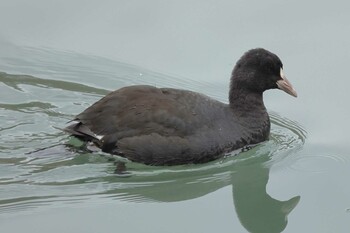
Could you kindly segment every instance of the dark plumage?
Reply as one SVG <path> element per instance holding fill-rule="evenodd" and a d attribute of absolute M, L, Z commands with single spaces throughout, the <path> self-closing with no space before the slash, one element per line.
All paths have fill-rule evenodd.
<path fill-rule="evenodd" d="M 240 59 L 232 72 L 229 95 L 229 104 L 222 103 L 202 94 L 190 91 L 167 88 L 158 88 L 151 86 L 133 86 L 125 87 L 110 93 L 75 117 L 75 123 L 67 127 L 65 131 L 85 141 L 92 141 L 105 152 L 122 156 L 136 162 L 153 165 L 172 165 L 192 163 L 201 163 L 213 160 L 220 157 L 225 153 L 242 147 L 246 145 L 259 143 L 268 139 L 270 130 L 270 124 L 269 117 L 263 102 L 263 91 L 270 89 L 279 88 L 296 97 L 296 92 L 282 73 L 283 64 L 275 54 L 261 48 L 248 51 Z"/>

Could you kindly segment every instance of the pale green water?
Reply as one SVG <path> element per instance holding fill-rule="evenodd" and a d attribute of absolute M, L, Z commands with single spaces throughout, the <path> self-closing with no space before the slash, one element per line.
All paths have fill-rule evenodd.
<path fill-rule="evenodd" d="M 347 64 L 350 58 L 350 31 L 345 25 L 349 20 L 346 3 L 330 4 L 299 5 L 289 2 L 268 2 L 271 6 L 256 6 L 238 1 L 224 4 L 203 4 L 193 12 L 182 2 L 170 6 L 184 11 L 161 11 L 166 5 L 152 1 L 146 6 L 140 3 L 107 3 L 99 5 L 99 11 L 92 10 L 97 6 L 87 4 L 78 11 L 81 17 L 75 23 L 83 26 L 88 21 L 96 33 L 67 23 L 72 16 L 71 9 L 81 5 L 74 3 L 70 6 L 57 2 L 54 10 L 44 1 L 36 0 L 37 7 L 45 9 L 47 21 L 38 20 L 28 12 L 40 12 L 32 5 L 17 9 L 23 17 L 7 19 L 16 4 L 23 7 L 24 1 L 4 1 L 0 13 L 0 24 L 3 28 L 0 45 L 0 232 L 238 232 L 348 232 L 350 228 L 350 187 L 347 180 L 350 175 L 349 142 L 349 79 L 347 75 Z M 129 177 L 121 177 L 114 174 L 115 166 L 112 160 L 98 154 L 88 154 L 75 148 L 65 146 L 67 142 L 76 143 L 54 127 L 62 127 L 75 115 L 110 91 L 127 85 L 146 84 L 195 90 L 226 102 L 230 70 L 243 51 L 256 46 L 264 46 L 280 55 L 288 77 L 298 91 L 299 97 L 295 99 L 278 91 L 271 91 L 265 94 L 265 102 L 272 120 L 272 139 L 248 151 L 206 164 L 169 167 L 154 167 L 128 162 Z M 101 35 L 105 24 L 113 25 L 117 28 Z M 110 11 L 112 5 L 123 10 L 114 16 Z M 137 17 L 141 17 L 143 24 L 141 28 L 136 27 Z M 34 27 L 29 31 L 24 25 L 40 25 L 40 30 Z M 133 65 L 138 64 L 162 72 L 156 72 Z M 154 14 L 145 15 L 144 9 L 150 9 Z M 259 21 L 259 15 L 265 15 L 266 22 Z M 67 14 L 62 19 L 56 11 Z M 134 37 L 142 32 L 143 40 Z M 228 14 L 231 6 L 235 14 Z M 168 25 L 182 25 L 179 29 Z M 58 31 L 53 34 L 53 24 Z M 118 60 L 132 61 L 124 64 Z M 118 19 L 125 19 L 125 26 Z M 248 20 L 240 22 L 236 17 Z M 55 17 L 63 20 L 53 22 Z M 85 19 L 86 12 L 92 13 Z M 117 57 L 109 56 L 116 52 Z M 94 14 L 100 16 L 90 19 Z M 115 17 L 115 21 L 106 16 Z M 104 44 L 102 38 L 107 38 Z"/>

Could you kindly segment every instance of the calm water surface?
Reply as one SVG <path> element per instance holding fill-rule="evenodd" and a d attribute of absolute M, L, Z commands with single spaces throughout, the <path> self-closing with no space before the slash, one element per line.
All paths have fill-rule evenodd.
<path fill-rule="evenodd" d="M 114 48 L 122 58 L 136 62 L 124 63 L 106 53 L 100 57 L 96 51 L 75 52 L 62 38 L 38 39 L 38 33 L 29 36 L 26 30 L 3 28 L 4 39 L 0 36 L 0 135 L 0 220 L 1 232 L 242 232 L 326 232 L 347 233 L 350 228 L 350 188 L 348 180 L 350 176 L 350 158 L 348 146 L 350 127 L 348 123 L 350 95 L 348 91 L 347 63 L 350 58 L 349 32 L 342 28 L 345 16 L 340 7 L 318 5 L 324 10 L 313 11 L 314 18 L 306 10 L 287 2 L 291 9 L 299 9 L 299 27 L 290 20 L 292 13 L 285 12 L 281 23 L 291 22 L 289 29 L 281 29 L 284 35 L 276 39 L 279 34 L 272 31 L 265 33 L 260 31 L 259 20 L 252 18 L 246 22 L 248 27 L 257 29 L 255 40 L 247 38 L 253 32 L 244 30 L 243 37 L 233 36 L 243 46 L 238 48 L 242 52 L 258 41 L 269 48 L 276 47 L 284 63 L 287 75 L 298 91 L 299 99 L 294 99 L 278 91 L 271 91 L 265 94 L 265 101 L 271 117 L 272 127 L 270 140 L 260 144 L 247 151 L 238 150 L 221 159 L 205 164 L 168 167 L 155 167 L 127 162 L 128 174 L 121 176 L 115 174 L 117 158 L 99 153 L 87 153 L 80 142 L 59 131 L 70 119 L 110 91 L 128 85 L 141 84 L 188 89 L 201 92 L 221 101 L 227 102 L 229 72 L 241 53 L 237 50 L 217 55 L 212 51 L 229 48 L 230 41 L 225 41 L 231 34 L 221 35 L 214 18 L 225 14 L 213 13 L 210 4 L 204 4 L 198 11 L 185 16 L 199 20 L 181 28 L 161 27 L 158 21 L 144 21 L 146 29 L 157 33 L 150 25 L 156 25 L 166 31 L 161 39 L 167 39 L 168 33 L 177 32 L 190 38 L 191 24 L 195 24 L 194 34 L 201 35 L 207 33 L 204 29 L 211 28 L 220 35 L 209 33 L 205 40 L 195 39 L 188 43 L 171 40 L 175 47 L 168 51 L 169 55 L 155 71 L 134 64 L 141 64 L 147 67 L 155 67 L 157 62 L 144 58 L 152 53 L 146 49 L 157 47 L 152 58 L 163 57 L 162 51 L 170 47 L 163 42 L 158 44 L 146 33 L 144 42 L 137 42 L 126 26 L 121 36 L 130 35 L 130 41 L 117 37 L 131 54 L 141 53 L 138 60 L 135 55 L 123 55 L 123 48 L 116 49 L 109 40 L 99 51 Z M 144 18 L 144 11 L 130 3 L 121 7 L 128 12 L 137 12 Z M 11 35 L 19 41 L 22 35 L 31 46 L 25 46 L 10 42 Z M 208 47 L 208 57 L 199 61 L 201 44 Z M 89 43 L 89 39 L 78 40 L 79 34 L 66 34 L 74 42 Z M 170 24 L 173 18 L 157 11 L 158 16 Z M 100 16 L 108 23 L 104 9 L 108 12 L 107 6 L 100 7 Z M 206 19 L 199 17 L 204 12 L 212 12 L 208 16 L 213 25 L 206 23 Z M 325 30 L 338 33 L 336 38 L 328 39 Z M 168 75 L 166 70 L 173 74 L 178 66 L 184 67 L 178 75 Z M 51 11 L 44 1 L 37 0 L 39 6 Z M 243 12 L 249 12 L 247 6 L 237 1 Z M 224 76 L 217 79 L 205 76 L 214 73 Z M 19 27 L 18 19 L 10 22 L 12 28 Z M 69 24 L 61 24 L 64 34 L 70 28 Z M 7 7 L 15 5 L 17 1 L 5 1 Z M 227 6 L 218 4 L 215 9 L 227 10 Z M 270 10 L 258 7 L 260 11 L 254 17 Z M 179 44 L 188 50 L 179 54 Z M 191 60 L 195 53 L 199 53 L 196 63 Z M 225 65 L 214 70 L 216 62 Z M 76 32 L 86 33 L 85 28 L 78 28 Z M 30 19 L 27 12 L 22 9 L 23 15 Z M 283 6 L 274 4 L 276 11 Z M 66 6 L 58 4 L 56 9 L 67 12 L 58 7 Z M 90 12 L 89 5 L 82 10 Z M 99 17 L 92 24 L 98 25 Z M 56 48 L 44 48 L 46 44 Z M 182 8 L 180 3 L 172 6 Z M 130 25 L 134 27 L 135 22 L 129 21 Z M 33 41 L 42 42 L 38 46 Z M 224 22 L 221 27 L 228 28 Z M 9 13 L 4 12 L 0 18 Z"/>

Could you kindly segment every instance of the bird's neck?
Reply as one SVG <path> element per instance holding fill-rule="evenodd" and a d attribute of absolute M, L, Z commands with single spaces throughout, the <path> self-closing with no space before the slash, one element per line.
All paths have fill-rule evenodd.
<path fill-rule="evenodd" d="M 263 94 L 261 93 L 254 92 L 247 90 L 236 88 L 232 88 L 229 94 L 229 103 L 231 108 L 236 112 L 238 112 L 244 115 L 247 114 L 249 115 L 254 114 L 267 112 L 263 102 Z"/>
<path fill-rule="evenodd" d="M 243 128 L 249 130 L 251 137 L 247 140 L 249 144 L 255 144 L 260 142 L 268 139 L 270 131 L 270 121 L 269 116 L 263 102 L 263 97 L 262 93 L 251 92 L 242 90 L 234 90 L 230 92 L 229 104 L 233 114 Z"/>

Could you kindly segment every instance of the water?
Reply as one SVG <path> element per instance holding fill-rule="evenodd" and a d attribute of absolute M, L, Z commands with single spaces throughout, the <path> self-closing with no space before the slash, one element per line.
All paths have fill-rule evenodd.
<path fill-rule="evenodd" d="M 169 6 L 151 0 L 146 6 L 140 3 L 107 2 L 99 5 L 87 4 L 82 8 L 78 0 L 70 5 L 57 2 L 55 8 L 40 0 L 25 7 L 13 8 L 25 3 L 18 1 L 2 1 L 0 20 L 0 155 L 0 223 L 2 232 L 211 232 L 349 232 L 350 188 L 348 184 L 350 158 L 347 144 L 349 140 L 348 107 L 349 93 L 346 67 L 350 52 L 349 41 L 350 33 L 345 25 L 349 20 L 347 4 L 303 3 L 301 9 L 297 2 L 269 2 L 270 7 L 257 3 L 237 1 L 212 4 L 194 1 L 195 11 L 183 2 L 173 3 Z M 155 167 L 128 162 L 129 175 L 115 175 L 115 158 L 98 153 L 90 154 L 79 148 L 80 143 L 57 129 L 65 126 L 70 119 L 110 91 L 127 85 L 148 84 L 163 87 L 183 88 L 201 92 L 221 101 L 227 102 L 229 74 L 234 62 L 245 50 L 259 46 L 267 47 L 281 56 L 287 76 L 298 91 L 299 97 L 295 99 L 279 91 L 271 91 L 263 95 L 272 121 L 271 139 L 247 151 L 239 150 L 224 158 L 205 164 L 168 167 Z M 44 9 L 44 20 L 35 17 Z M 246 19 L 243 28 L 237 18 Z M 11 16 L 15 9 L 20 18 Z M 112 9 L 120 9 L 118 14 L 113 14 Z M 258 19 L 262 14 L 266 16 L 264 21 Z M 264 31 L 265 25 L 275 25 Z M 27 25 L 38 25 L 29 30 Z M 79 20 L 73 17 L 79 13 Z"/>

